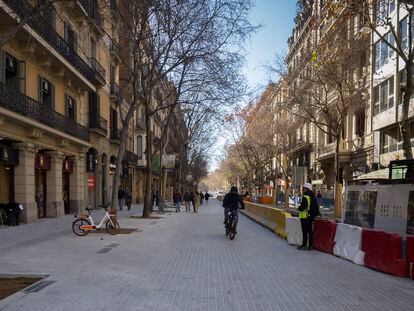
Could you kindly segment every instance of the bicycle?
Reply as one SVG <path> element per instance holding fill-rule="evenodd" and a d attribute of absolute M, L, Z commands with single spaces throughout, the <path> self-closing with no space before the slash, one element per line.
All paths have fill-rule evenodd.
<path fill-rule="evenodd" d="M 80 214 L 74 215 L 75 219 L 72 224 L 72 229 L 73 233 L 79 236 L 83 236 L 87 235 L 90 231 L 94 231 L 99 230 L 105 225 L 106 230 L 109 234 L 114 235 L 118 234 L 120 229 L 119 223 L 117 221 L 114 217 L 116 215 L 110 213 L 106 210 L 105 214 L 102 219 L 100 223 L 96 226 L 90 212 L 92 209 L 86 207 L 88 214 Z"/>
<path fill-rule="evenodd" d="M 227 220 L 225 224 L 226 236 L 229 236 L 230 240 L 233 240 L 236 234 L 235 221 L 235 216 L 234 209 L 230 209 L 230 210 L 227 215 Z"/>

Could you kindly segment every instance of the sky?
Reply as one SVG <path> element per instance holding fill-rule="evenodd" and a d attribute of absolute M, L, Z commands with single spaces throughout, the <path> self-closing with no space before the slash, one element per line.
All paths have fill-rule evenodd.
<path fill-rule="evenodd" d="M 254 90 L 264 90 L 270 79 L 276 80 L 276 77 L 270 75 L 263 66 L 274 62 L 276 55 L 284 55 L 287 50 L 287 39 L 291 33 L 294 22 L 293 21 L 296 10 L 296 0 L 255 0 L 255 6 L 251 12 L 250 16 L 250 20 L 252 24 L 256 25 L 260 24 L 262 26 L 252 37 L 245 47 L 247 54 L 245 67 L 243 71 L 248 81 L 250 88 Z M 223 155 L 227 137 L 219 136 L 215 145 L 216 152 L 215 159 L 210 166 L 210 171 L 216 169 Z"/>
<path fill-rule="evenodd" d="M 296 0 L 256 0 L 255 6 L 250 15 L 250 21 L 254 24 L 261 24 L 262 28 L 253 36 L 246 48 L 248 53 L 247 58 L 247 63 L 245 67 L 244 72 L 248 80 L 250 87 L 254 88 L 259 87 L 265 87 L 269 81 L 270 76 L 262 66 L 274 62 L 276 54 L 283 55 L 287 50 L 287 40 L 292 30 L 294 24 L 293 20 L 295 15 Z M 275 77 L 270 78 L 275 79 Z"/>

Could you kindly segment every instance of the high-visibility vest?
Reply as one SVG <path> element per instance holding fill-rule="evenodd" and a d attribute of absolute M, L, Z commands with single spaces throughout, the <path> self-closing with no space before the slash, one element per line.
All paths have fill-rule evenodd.
<path fill-rule="evenodd" d="M 302 219 L 307 219 L 309 217 L 309 213 L 311 204 L 311 199 L 309 195 L 304 195 L 303 197 L 305 198 L 307 202 L 307 206 L 305 210 L 300 212 L 299 213 L 299 218 Z"/>

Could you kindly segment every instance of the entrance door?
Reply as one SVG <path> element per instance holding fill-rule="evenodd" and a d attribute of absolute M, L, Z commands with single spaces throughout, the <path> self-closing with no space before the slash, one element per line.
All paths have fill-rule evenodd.
<path fill-rule="evenodd" d="M 14 201 L 14 168 L 13 166 L 5 165 L 0 165 L 0 203 L 2 204 L 6 204 L 11 202 Z"/>
<path fill-rule="evenodd" d="M 35 198 L 37 206 L 38 212 L 38 218 L 42 218 L 46 217 L 46 203 L 47 199 L 46 186 L 46 170 L 38 169 L 36 169 L 35 176 L 35 190 L 36 188 Z"/>
<path fill-rule="evenodd" d="M 70 178 L 70 174 L 68 173 L 63 173 L 62 194 L 64 205 L 64 210 L 65 214 L 69 214 L 70 212 L 70 181 L 69 183 Z"/>

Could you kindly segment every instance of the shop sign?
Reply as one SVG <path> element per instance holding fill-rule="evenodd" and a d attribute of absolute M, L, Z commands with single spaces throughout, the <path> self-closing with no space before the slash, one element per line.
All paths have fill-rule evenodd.
<path fill-rule="evenodd" d="M 87 180 L 88 185 L 88 189 L 91 190 L 93 190 L 95 187 L 95 177 L 93 174 L 92 176 L 88 176 L 88 182 Z"/>
<path fill-rule="evenodd" d="M 73 160 L 68 159 L 64 159 L 66 160 L 63 160 L 63 165 L 62 169 L 64 173 L 72 173 L 73 171 L 73 164 L 74 164 Z"/>
<path fill-rule="evenodd" d="M 176 155 L 174 154 L 163 154 L 162 157 L 162 167 L 166 169 L 174 169 L 176 164 Z"/>
<path fill-rule="evenodd" d="M 16 149 L 8 147 L 0 147 L 0 162 L 13 165 L 18 165 L 18 149 Z"/>
<path fill-rule="evenodd" d="M 96 164 L 97 163 L 96 152 L 93 150 L 89 151 L 88 151 L 86 155 L 86 172 L 95 172 Z"/>
<path fill-rule="evenodd" d="M 42 154 L 36 154 L 35 163 L 35 168 L 37 169 L 50 170 L 51 168 L 51 160 L 50 155 Z"/>

